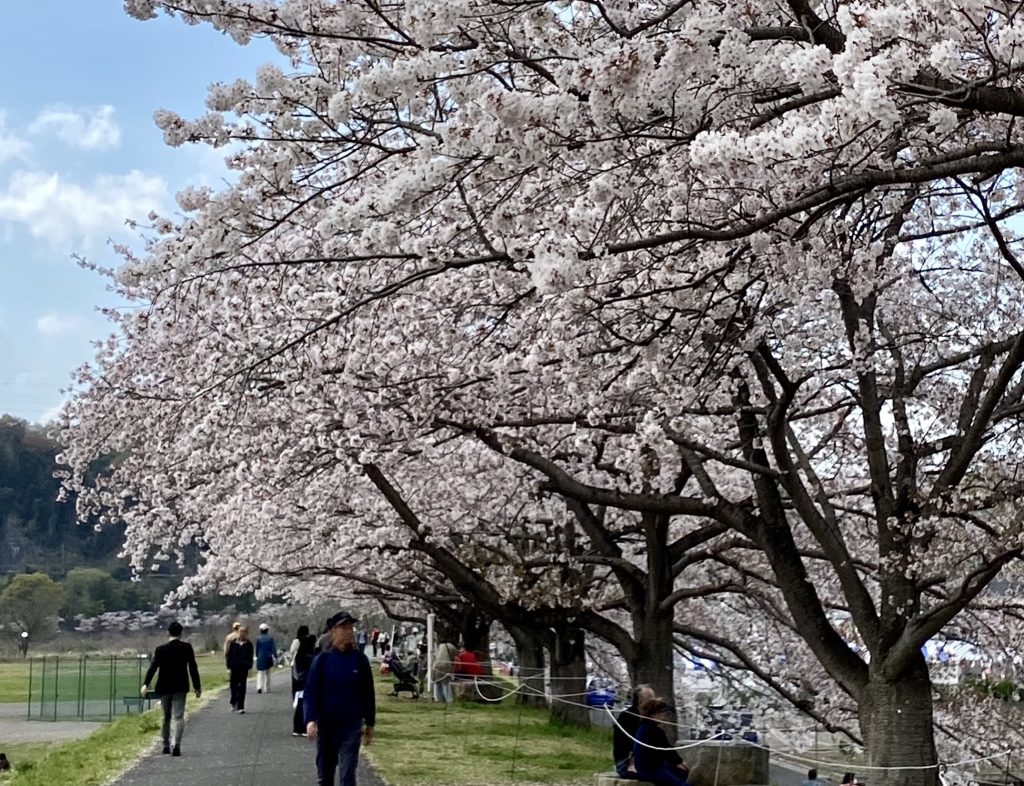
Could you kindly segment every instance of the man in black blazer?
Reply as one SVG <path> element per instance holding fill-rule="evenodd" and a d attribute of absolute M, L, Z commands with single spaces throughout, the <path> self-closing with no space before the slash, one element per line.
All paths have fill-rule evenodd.
<path fill-rule="evenodd" d="M 180 756 L 180 745 L 183 733 L 185 700 L 189 689 L 189 678 L 197 699 L 201 696 L 200 678 L 192 645 L 180 640 L 184 628 L 175 620 L 168 627 L 169 641 L 157 647 L 140 692 L 145 695 L 155 674 L 159 671 L 155 691 L 160 696 L 163 712 L 162 738 L 163 742 L 163 753 Z M 172 716 L 175 727 L 173 749 L 170 742 L 170 729 Z"/>

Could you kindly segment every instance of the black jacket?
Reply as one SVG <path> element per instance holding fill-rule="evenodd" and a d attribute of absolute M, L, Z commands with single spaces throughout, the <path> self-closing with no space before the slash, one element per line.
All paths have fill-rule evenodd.
<path fill-rule="evenodd" d="M 639 774 L 656 771 L 663 765 L 674 767 L 682 764 L 682 760 L 678 752 L 670 749 L 672 747 L 663 728 L 656 722 L 645 717 L 634 735 L 640 742 L 634 743 L 633 754 L 634 765 Z"/>
<path fill-rule="evenodd" d="M 632 754 L 634 742 L 632 738 L 636 738 L 636 733 L 642 719 L 638 708 L 631 704 L 619 713 L 613 731 L 613 761 L 618 762 L 626 759 Z"/>
<path fill-rule="evenodd" d="M 155 686 L 155 693 L 161 695 L 190 692 L 190 676 L 193 690 L 201 690 L 200 678 L 192 645 L 175 638 L 156 648 L 152 662 L 145 676 L 144 684 L 148 687 L 156 673 L 160 671 Z"/>
<path fill-rule="evenodd" d="M 236 639 L 230 643 L 226 657 L 226 665 L 229 670 L 234 671 L 244 670 L 245 671 L 251 670 L 254 662 L 254 650 L 252 642 L 248 640 L 241 642 Z"/>

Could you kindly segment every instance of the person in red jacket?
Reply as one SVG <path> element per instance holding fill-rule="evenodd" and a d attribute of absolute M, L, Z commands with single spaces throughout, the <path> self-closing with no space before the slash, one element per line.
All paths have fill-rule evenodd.
<path fill-rule="evenodd" d="M 453 662 L 453 673 L 455 681 L 468 681 L 478 676 L 484 675 L 484 671 L 475 653 L 462 646 L 457 654 Z"/>

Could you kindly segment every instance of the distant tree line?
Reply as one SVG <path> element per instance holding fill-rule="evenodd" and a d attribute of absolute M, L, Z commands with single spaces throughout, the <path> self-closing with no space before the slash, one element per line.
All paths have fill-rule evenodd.
<path fill-rule="evenodd" d="M 121 525 L 96 526 L 97 521 L 76 522 L 74 494 L 64 502 L 58 501 L 59 481 L 53 476 L 61 446 L 47 434 L 46 428 L 6 415 L 0 415 L 0 624 L 16 635 L 26 630 L 35 641 L 57 630 L 57 618 L 64 619 L 63 628 L 72 629 L 76 616 L 93 617 L 111 611 L 149 609 L 158 606 L 166 592 L 178 585 L 181 576 L 153 574 L 133 583 L 130 566 L 117 557 L 125 534 Z M 202 601 L 203 610 L 214 610 L 236 599 L 207 598 Z"/>
<path fill-rule="evenodd" d="M 123 537 L 123 527 L 113 526 L 97 529 L 93 521 L 77 524 L 74 499 L 58 503 L 59 482 L 54 476 L 60 446 L 48 436 L 44 428 L 3 414 L 0 418 L 0 574 L 43 572 L 54 577 L 62 577 L 75 567 L 86 566 L 104 569 L 120 580 L 130 579 L 130 570 L 116 559 Z"/>

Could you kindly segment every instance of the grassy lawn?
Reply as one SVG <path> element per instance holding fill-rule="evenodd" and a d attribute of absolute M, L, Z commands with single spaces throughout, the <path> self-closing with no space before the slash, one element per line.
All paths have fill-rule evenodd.
<path fill-rule="evenodd" d="M 595 773 L 611 770 L 611 731 L 607 729 L 579 730 L 551 726 L 546 710 L 520 708 L 510 699 L 500 704 L 481 704 L 458 702 L 452 705 L 434 704 L 424 699 L 415 702 L 404 693 L 399 699 L 388 696 L 393 681 L 383 678 L 378 684 L 378 709 L 376 737 L 367 754 L 391 786 L 496 786 L 500 784 L 591 784 Z"/>
<path fill-rule="evenodd" d="M 47 786 L 58 783 L 72 783 L 76 786 L 100 786 L 127 767 L 147 745 L 151 745 L 160 723 L 158 710 L 142 714 L 121 717 L 84 739 L 58 744 L 32 744 L 21 746 L 11 745 L 7 756 L 14 762 L 15 772 L 4 781 L 14 786 Z"/>
<path fill-rule="evenodd" d="M 30 669 L 28 661 L 0 662 L 0 703 L 24 703 L 28 702 Z M 108 657 L 96 656 L 88 661 L 89 665 L 85 673 L 85 699 L 108 697 L 111 676 Z M 121 659 L 118 664 L 115 689 L 116 696 L 137 694 L 141 682 L 140 675 L 144 676 L 149 661 L 134 664 Z M 74 698 L 77 694 L 79 675 L 78 656 L 61 656 L 56 676 L 56 692 L 62 697 Z M 202 653 L 197 655 L 197 661 L 204 686 L 212 689 L 228 683 L 222 657 L 218 654 Z M 38 699 L 42 671 L 41 660 L 36 660 L 32 666 L 33 696 Z M 54 659 L 48 658 L 48 679 L 51 686 L 47 696 L 52 696 L 54 677 Z"/>
<path fill-rule="evenodd" d="M 57 783 L 71 784 L 75 786 L 102 786 L 122 772 L 137 759 L 142 751 L 152 745 L 160 727 L 161 711 L 158 707 L 148 712 L 119 717 L 84 739 L 60 743 L 30 743 L 6 745 L 4 751 L 13 762 L 15 771 L 7 777 L 0 777 L 0 781 L 7 786 L 50 786 Z M 191 697 L 187 704 L 187 716 L 214 699 L 216 690 L 226 683 L 226 678 L 213 671 L 204 673 L 200 664 L 204 685 L 204 697 L 198 702 Z"/>
<path fill-rule="evenodd" d="M 593 773 L 610 770 L 610 729 L 577 730 L 550 725 L 547 711 L 519 707 L 510 699 L 500 704 L 459 703 L 446 705 L 389 696 L 393 680 L 383 676 L 378 683 L 378 714 L 377 737 L 366 753 L 391 786 L 497 786 L 501 784 L 566 786 L 593 783 Z M 15 764 L 16 772 L 0 781 L 7 786 L 49 786 L 57 782 L 78 786 L 102 786 L 132 763 L 152 743 L 159 726 L 159 709 L 143 714 L 120 717 L 87 738 L 73 742 L 8 745 L 4 750 Z M 203 658 L 199 664 L 204 683 L 204 701 L 188 703 L 190 712 L 211 699 L 213 691 L 227 681 L 219 658 Z M 5 672 L 12 686 L 14 677 Z"/>

